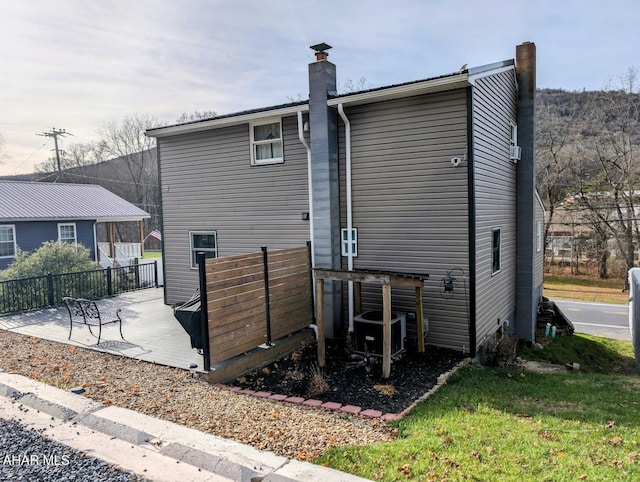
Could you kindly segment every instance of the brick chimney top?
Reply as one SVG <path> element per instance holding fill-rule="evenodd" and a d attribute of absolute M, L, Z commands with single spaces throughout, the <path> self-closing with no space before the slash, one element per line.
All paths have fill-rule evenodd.
<path fill-rule="evenodd" d="M 315 51 L 316 59 L 316 61 L 319 61 L 326 60 L 328 56 L 328 52 L 325 52 L 333 47 L 325 43 L 321 43 L 316 45 L 311 46 L 309 47 Z"/>

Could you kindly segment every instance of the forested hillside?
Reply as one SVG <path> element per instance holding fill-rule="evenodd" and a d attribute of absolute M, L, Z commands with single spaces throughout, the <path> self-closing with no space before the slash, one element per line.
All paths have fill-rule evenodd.
<path fill-rule="evenodd" d="M 547 210 L 545 240 L 570 211 L 573 225 L 579 224 L 589 234 L 587 247 L 600 267 L 600 276 L 608 276 L 607 264 L 613 250 L 627 269 L 634 265 L 634 246 L 640 242 L 640 231 L 637 218 L 640 212 L 640 95 L 637 88 L 635 70 L 631 69 L 614 90 L 587 92 L 571 92 L 555 89 L 539 90 L 537 112 L 537 150 L 536 154 L 538 190 Z"/>

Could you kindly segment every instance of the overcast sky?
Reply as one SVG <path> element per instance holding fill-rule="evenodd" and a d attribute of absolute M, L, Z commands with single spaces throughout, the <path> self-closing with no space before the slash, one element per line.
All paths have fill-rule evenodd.
<path fill-rule="evenodd" d="M 132 114 L 146 114 L 171 124 L 184 112 L 213 110 L 220 114 L 283 103 L 297 97 L 307 98 L 307 64 L 315 60 L 309 46 L 323 41 L 333 46 L 328 59 L 337 65 L 338 84 L 364 77 L 369 85 L 375 87 L 456 72 L 463 64 L 474 67 L 515 57 L 515 45 L 529 40 L 537 43 L 538 87 L 575 90 L 603 88 L 613 77 L 624 74 L 630 66 L 640 66 L 640 2 L 636 0 L 483 0 L 327 0 L 323 1 L 285 0 L 0 0 L 0 133 L 4 138 L 4 152 L 11 157 L 0 164 L 0 175 L 31 172 L 34 165 L 52 156 L 53 140 L 35 135 L 56 127 L 75 135 L 64 138 L 64 145 L 97 140 L 99 126 Z"/>

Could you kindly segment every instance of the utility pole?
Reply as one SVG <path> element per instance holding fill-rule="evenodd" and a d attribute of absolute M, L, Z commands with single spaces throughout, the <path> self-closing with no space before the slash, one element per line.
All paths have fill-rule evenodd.
<path fill-rule="evenodd" d="M 60 153 L 58 143 L 58 137 L 63 137 L 67 134 L 65 129 L 61 129 L 57 130 L 54 126 L 50 132 L 45 132 L 38 134 L 39 136 L 52 137 L 54 138 L 56 157 L 57 163 L 58 177 L 56 178 L 56 182 L 61 176 L 61 166 Z"/>

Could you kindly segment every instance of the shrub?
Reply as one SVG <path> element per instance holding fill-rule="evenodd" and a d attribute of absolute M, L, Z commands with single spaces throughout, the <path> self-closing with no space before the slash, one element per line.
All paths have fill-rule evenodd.
<path fill-rule="evenodd" d="M 56 274 L 61 274 L 99 269 L 99 265 L 90 259 L 90 250 L 81 245 L 74 245 L 67 243 L 59 243 L 54 241 L 44 242 L 39 249 L 32 253 L 20 252 L 12 264 L 6 269 L 0 272 L 0 280 L 27 278 L 45 275 L 49 273 Z"/>

